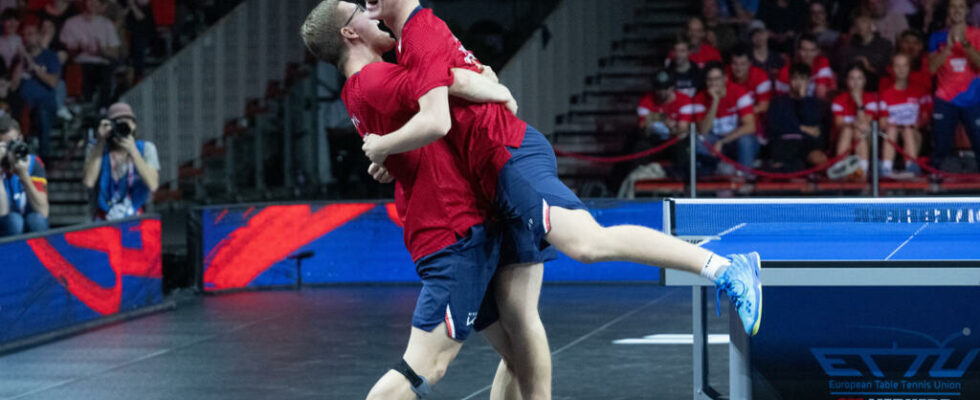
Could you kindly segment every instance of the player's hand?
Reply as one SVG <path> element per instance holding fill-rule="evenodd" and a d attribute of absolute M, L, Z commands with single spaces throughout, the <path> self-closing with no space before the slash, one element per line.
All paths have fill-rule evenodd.
<path fill-rule="evenodd" d="M 499 80 L 497 76 L 491 67 L 486 65 L 482 65 L 481 68 L 481 75 L 495 83 L 499 83 Z"/>
<path fill-rule="evenodd" d="M 516 116 L 518 112 L 518 105 L 516 101 L 512 96 L 508 101 L 504 103 L 505 107 Z"/>
<path fill-rule="evenodd" d="M 709 88 L 708 92 L 711 97 L 713 101 L 720 101 L 720 99 L 724 98 L 725 94 L 725 90 L 724 86 L 719 88 Z"/>
<path fill-rule="evenodd" d="M 388 172 L 384 166 L 377 164 L 373 163 L 368 167 L 368 172 L 372 177 L 375 180 L 380 183 L 385 184 L 392 182 L 394 179 Z"/>
<path fill-rule="evenodd" d="M 98 139 L 103 140 L 111 133 L 112 127 L 112 122 L 107 119 L 102 119 L 98 128 Z"/>
<path fill-rule="evenodd" d="M 6 157 L 7 153 L 7 147 L 8 143 L 6 142 L 0 142 L 0 160 L 2 160 Z"/>
<path fill-rule="evenodd" d="M 719 140 L 713 145 L 716 151 L 720 153 L 723 151 L 723 146 L 724 148 L 725 143 L 723 140 Z"/>
<path fill-rule="evenodd" d="M 383 165 L 384 162 L 388 154 L 383 150 L 383 142 L 381 136 L 374 134 L 369 134 L 364 137 L 364 142 L 362 146 L 362 149 L 367 157 L 375 164 Z"/>

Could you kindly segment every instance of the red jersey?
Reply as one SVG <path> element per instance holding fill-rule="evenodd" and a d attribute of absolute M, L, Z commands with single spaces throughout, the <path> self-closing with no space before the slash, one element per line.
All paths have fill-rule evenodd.
<path fill-rule="evenodd" d="M 703 68 L 708 62 L 715 61 L 721 62 L 722 60 L 721 54 L 718 49 L 713 46 L 709 43 L 705 41 L 700 46 L 697 52 L 691 52 L 689 55 L 689 60 L 700 68 Z M 668 60 L 672 60 L 674 57 L 674 53 L 672 49 L 667 56 Z"/>
<path fill-rule="evenodd" d="M 726 95 L 720 100 L 711 133 L 718 136 L 724 136 L 736 130 L 742 117 L 753 114 L 753 108 L 754 102 L 751 94 L 742 87 L 731 82 L 726 82 Z M 712 99 L 706 90 L 698 93 L 693 100 L 694 118 L 697 120 L 704 118 L 712 103 Z"/>
<path fill-rule="evenodd" d="M 931 103 L 931 97 L 925 89 L 918 87 L 909 86 L 903 90 L 899 90 L 892 87 L 881 92 L 878 109 L 881 117 L 887 117 L 890 124 L 902 126 L 918 126 L 924 124 L 925 120 L 921 118 L 923 112 Z"/>
<path fill-rule="evenodd" d="M 909 86 L 916 86 L 925 89 L 928 93 L 932 93 L 933 89 L 932 75 L 930 73 L 928 69 L 928 56 L 923 56 L 920 70 L 911 70 L 908 78 L 909 82 Z M 886 69 L 886 74 L 879 79 L 879 91 L 883 91 L 892 87 L 895 81 L 895 76 L 893 68 L 890 64 Z"/>
<path fill-rule="evenodd" d="M 935 94 L 937 98 L 962 106 L 973 105 L 980 101 L 980 97 L 975 89 L 970 91 L 971 86 L 980 75 L 980 69 L 969 60 L 962 44 L 958 42 L 954 45 L 950 55 L 937 71 L 937 85 Z M 948 44 L 948 30 L 932 33 L 929 43 L 929 52 L 942 51 Z M 980 29 L 967 26 L 965 33 L 965 38 L 974 47 L 980 47 Z"/>
<path fill-rule="evenodd" d="M 726 74 L 731 82 L 742 87 L 753 95 L 756 102 L 771 101 L 772 91 L 772 82 L 769 78 L 766 72 L 759 68 L 754 66 L 750 66 L 749 72 L 745 81 L 741 82 L 736 81 L 730 65 L 726 70 Z"/>
<path fill-rule="evenodd" d="M 483 216 L 477 208 L 477 201 L 470 184 L 462 174 L 450 147 L 443 139 L 419 149 L 386 157 L 385 166 L 396 181 L 396 206 L 403 223 L 405 243 L 414 261 L 456 242 L 458 237 L 464 237 L 472 226 L 483 222 Z M 342 91 L 342 98 L 356 129 L 362 137 L 370 133 L 382 135 L 395 131 L 417 113 L 419 91 L 407 71 L 395 64 L 371 63 L 348 79 Z"/>
<path fill-rule="evenodd" d="M 684 122 L 693 122 L 694 111 L 694 107 L 691 103 L 692 99 L 683 93 L 678 91 L 674 92 L 675 97 L 672 102 L 661 104 L 656 103 L 654 92 L 648 93 L 641 98 L 637 110 L 638 121 L 641 125 L 649 114 L 656 113 L 660 113 L 665 114 L 666 118 L 673 121 Z M 659 121 L 654 123 L 653 130 L 659 133 L 669 134 L 671 132 L 663 122 Z"/>
<path fill-rule="evenodd" d="M 850 93 L 841 93 L 833 100 L 832 107 L 832 112 L 835 117 L 843 117 L 845 124 L 850 124 L 854 122 L 857 115 L 857 106 L 851 97 Z M 864 107 L 864 113 L 873 119 L 879 118 L 878 108 L 879 104 L 876 94 L 865 91 L 862 95 L 862 100 Z"/>
<path fill-rule="evenodd" d="M 495 195 L 497 173 L 511 156 L 505 146 L 516 148 L 521 146 L 528 124 L 514 116 L 503 104 L 478 104 L 455 98 L 449 98 L 452 109 L 453 126 L 446 139 L 463 159 L 470 178 L 477 181 L 487 199 L 492 200 Z M 481 65 L 474 55 L 465 48 L 449 29 L 447 25 L 430 10 L 418 7 L 405 23 L 397 48 L 398 63 L 408 70 L 416 81 L 419 96 L 436 87 L 451 85 L 453 81 L 451 68 L 464 68 L 479 71 Z"/>
<path fill-rule="evenodd" d="M 817 85 L 822 85 L 830 89 L 835 88 L 835 77 L 833 71 L 830 66 L 829 60 L 823 56 L 817 56 L 811 66 L 811 77 L 807 89 L 807 95 L 811 96 L 815 95 L 815 91 Z M 790 65 L 788 62 L 779 72 L 775 85 L 776 92 L 785 94 L 790 92 Z"/>

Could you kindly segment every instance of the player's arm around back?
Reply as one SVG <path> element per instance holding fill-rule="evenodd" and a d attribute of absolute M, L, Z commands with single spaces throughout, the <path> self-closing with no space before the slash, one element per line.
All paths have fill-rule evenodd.
<path fill-rule="evenodd" d="M 445 85 L 432 89 L 417 100 L 420 108 L 418 113 L 399 129 L 385 136 L 367 135 L 362 149 L 371 161 L 377 164 L 382 164 L 388 155 L 406 152 L 420 148 L 437 140 L 444 137 L 449 131 L 452 125 L 448 101 L 448 89 Z"/>

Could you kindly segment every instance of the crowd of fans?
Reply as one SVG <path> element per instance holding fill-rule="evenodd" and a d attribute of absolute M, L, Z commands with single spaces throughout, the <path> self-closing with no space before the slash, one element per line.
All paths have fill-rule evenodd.
<path fill-rule="evenodd" d="M 949 169 L 958 129 L 967 138 L 974 155 L 980 155 L 980 57 L 980 30 L 972 26 L 980 21 L 980 1 L 956 0 L 704 0 L 702 16 L 690 19 L 667 57 L 665 68 L 653 76 L 655 90 L 642 98 L 638 107 L 639 126 L 645 137 L 661 141 L 674 137 L 685 138 L 693 126 L 700 138 L 696 152 L 699 174 L 753 175 L 748 169 L 720 161 L 721 155 L 746 167 L 779 172 L 794 172 L 840 160 L 829 172 L 835 178 L 863 179 L 872 162 L 878 162 L 883 176 L 908 177 L 923 174 L 920 165 Z M 870 160 L 872 140 L 880 140 L 880 159 Z M 683 146 L 677 146 L 677 161 L 688 160 Z"/>
<path fill-rule="evenodd" d="M 139 139 L 136 115 L 128 105 L 114 101 L 148 73 L 150 66 L 163 60 L 237 5 L 242 0 L 0 0 L 0 184 L 0 237 L 47 230 L 49 209 L 46 161 L 52 157 L 51 132 L 60 120 L 67 126 L 94 128 L 86 150 L 83 184 L 92 193 L 92 220 L 112 220 L 140 214 L 158 185 L 159 163 L 155 145 Z"/>

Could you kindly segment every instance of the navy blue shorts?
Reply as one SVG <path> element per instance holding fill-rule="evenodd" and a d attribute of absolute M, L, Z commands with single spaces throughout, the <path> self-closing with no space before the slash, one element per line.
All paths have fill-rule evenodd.
<path fill-rule="evenodd" d="M 429 332 L 445 321 L 448 337 L 461 341 L 465 340 L 473 330 L 491 280 L 499 263 L 501 234 L 498 229 L 481 225 L 471 227 L 469 234 L 455 243 L 437 252 L 419 259 L 416 263 L 417 272 L 423 284 L 412 319 L 412 326 Z M 496 321 L 496 313 L 486 318 L 481 318 L 482 327 L 486 327 Z"/>
<path fill-rule="evenodd" d="M 558 253 L 543 239 L 550 229 L 550 214 L 547 207 L 554 206 L 570 209 L 586 209 L 584 203 L 558 178 L 556 158 L 552 146 L 541 133 L 529 125 L 520 148 L 508 148 L 512 157 L 501 170 L 498 179 L 495 204 L 506 225 L 501 257 L 501 265 L 544 262 L 556 259 Z"/>

